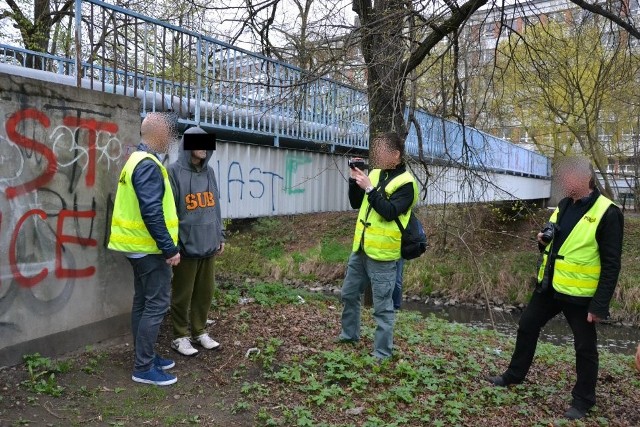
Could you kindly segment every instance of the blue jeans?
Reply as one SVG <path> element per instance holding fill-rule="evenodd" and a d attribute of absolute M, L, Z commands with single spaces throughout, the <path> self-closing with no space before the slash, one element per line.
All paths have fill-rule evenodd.
<path fill-rule="evenodd" d="M 395 321 L 395 312 L 393 308 L 392 295 L 396 274 L 396 261 L 377 261 L 370 258 L 362 251 L 351 253 L 348 263 L 346 275 L 342 287 L 341 295 L 344 306 L 342 316 L 342 328 L 340 339 L 356 341 L 360 339 L 360 325 L 361 297 L 366 286 L 371 285 L 374 311 L 373 316 L 377 325 L 374 337 L 374 356 L 381 359 L 391 357 L 393 346 L 393 329 Z"/>
<path fill-rule="evenodd" d="M 131 318 L 131 323 L 135 354 L 134 371 L 146 371 L 153 367 L 153 362 L 155 355 L 154 347 L 156 342 L 161 324 L 170 304 L 171 274 L 171 267 L 167 264 L 163 255 L 159 254 L 152 254 L 139 258 L 127 258 L 133 267 L 134 279 L 134 293 Z"/>
<path fill-rule="evenodd" d="M 405 260 L 401 257 L 396 263 L 396 273 L 395 286 L 392 295 L 393 305 L 396 310 L 401 308 L 402 300 L 403 278 L 403 269 Z"/>

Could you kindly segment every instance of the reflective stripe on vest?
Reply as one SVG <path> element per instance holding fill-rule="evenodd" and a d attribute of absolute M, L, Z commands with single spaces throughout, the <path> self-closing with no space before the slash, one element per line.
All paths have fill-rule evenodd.
<path fill-rule="evenodd" d="M 594 204 L 584 216 L 580 219 L 558 251 L 558 257 L 555 262 L 552 284 L 555 290 L 560 293 L 572 296 L 585 297 L 590 297 L 594 295 L 598 285 L 601 268 L 599 251 L 595 235 L 598 226 L 606 211 L 613 202 L 604 196 L 600 195 Z M 538 281 L 542 280 L 548 256 L 545 254 L 538 273 Z M 549 220 L 554 223 L 557 221 L 558 209 L 556 209 Z"/>
<path fill-rule="evenodd" d="M 143 151 L 136 151 L 130 156 L 122 170 L 119 178 L 111 224 L 111 231 L 108 248 L 113 250 L 134 253 L 157 254 L 161 253 L 156 242 L 149 233 L 140 213 L 139 204 L 132 182 L 132 176 L 136 166 L 144 159 L 151 159 L 159 166 L 162 173 L 165 190 L 162 201 L 162 205 L 165 222 L 174 244 L 177 244 L 179 224 L 175 203 L 168 176 L 167 171 L 154 155 Z"/>
<path fill-rule="evenodd" d="M 356 224 L 352 249 L 355 253 L 362 246 L 364 251 L 370 258 L 380 261 L 390 261 L 400 259 L 401 239 L 401 233 L 395 221 L 387 221 L 372 208 L 367 216 L 370 204 L 365 193 Z M 406 171 L 389 181 L 385 188 L 385 195 L 387 199 L 399 188 L 408 183 L 413 183 L 414 197 L 409 210 L 398 217 L 404 228 L 408 223 L 412 208 L 417 202 L 418 189 L 416 181 L 410 173 Z M 375 188 L 379 182 L 381 169 L 373 169 L 369 175 L 372 184 Z"/>

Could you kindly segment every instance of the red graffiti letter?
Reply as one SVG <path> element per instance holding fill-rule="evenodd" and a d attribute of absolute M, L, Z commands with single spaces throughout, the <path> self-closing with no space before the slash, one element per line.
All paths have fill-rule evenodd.
<path fill-rule="evenodd" d="M 45 171 L 38 177 L 24 184 L 14 187 L 7 187 L 5 191 L 7 199 L 11 199 L 34 190 L 48 183 L 53 177 L 57 170 L 57 164 L 55 155 L 52 150 L 43 144 L 18 133 L 17 129 L 20 122 L 27 119 L 31 119 L 36 120 L 46 128 L 50 127 L 50 120 L 45 114 L 36 109 L 31 108 L 18 111 L 11 116 L 6 122 L 5 127 L 8 138 L 18 145 L 41 154 L 45 157 L 48 163 Z"/>
<path fill-rule="evenodd" d="M 34 286 L 44 279 L 48 274 L 48 268 L 43 268 L 37 275 L 29 277 L 23 276 L 17 265 L 16 249 L 17 239 L 22 225 L 26 219 L 33 215 L 39 215 L 43 220 L 47 218 L 47 214 L 41 209 L 33 209 L 26 212 L 19 220 L 11 237 L 9 252 L 9 260 L 10 266 L 13 276 L 20 285 L 28 288 Z"/>
<path fill-rule="evenodd" d="M 92 276 L 95 272 L 95 266 L 87 267 L 83 269 L 71 269 L 63 268 L 62 263 L 63 243 L 73 243 L 88 246 L 97 246 L 97 241 L 92 238 L 86 238 L 63 234 L 64 222 L 66 218 L 95 218 L 95 211 L 73 211 L 64 209 L 59 212 L 57 224 L 56 261 L 56 268 L 55 273 L 57 278 L 75 278 Z"/>
<path fill-rule="evenodd" d="M 78 127 L 87 130 L 89 134 L 88 146 L 89 150 L 88 169 L 85 181 L 87 186 L 90 187 L 94 185 L 95 181 L 96 147 L 97 131 L 105 131 L 114 134 L 118 132 L 118 128 L 117 124 L 110 122 L 101 122 L 94 119 L 84 119 L 72 116 L 63 118 L 63 123 L 68 126 Z"/>

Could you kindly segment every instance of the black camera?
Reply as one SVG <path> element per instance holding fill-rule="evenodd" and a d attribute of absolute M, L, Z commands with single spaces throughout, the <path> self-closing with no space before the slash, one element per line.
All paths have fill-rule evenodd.
<path fill-rule="evenodd" d="M 557 226 L 556 224 L 551 222 L 547 222 L 541 231 L 542 234 L 541 239 L 542 240 L 544 244 L 548 244 L 553 240 L 556 230 Z"/>
<path fill-rule="evenodd" d="M 349 159 L 349 160 L 348 164 L 351 169 L 353 169 L 357 168 L 361 170 L 365 170 L 368 169 L 368 166 L 364 159 L 354 158 L 356 159 Z"/>
<path fill-rule="evenodd" d="M 543 293 L 547 291 L 552 283 L 554 272 L 554 267 L 557 254 L 548 254 L 545 268 L 543 272 L 543 276 L 536 289 L 538 293 Z M 540 259 L 538 263 L 538 271 L 543 261 L 544 254 L 540 254 Z"/>

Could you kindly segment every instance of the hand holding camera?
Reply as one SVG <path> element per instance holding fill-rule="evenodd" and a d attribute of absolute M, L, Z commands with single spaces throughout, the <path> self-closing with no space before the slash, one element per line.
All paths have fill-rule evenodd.
<path fill-rule="evenodd" d="M 540 233 L 538 233 L 537 238 L 540 243 L 546 246 L 552 241 L 557 230 L 557 225 L 551 222 L 547 222 L 544 226 Z"/>
<path fill-rule="evenodd" d="M 365 161 L 361 158 L 353 158 L 349 160 L 349 166 L 351 170 L 350 178 L 354 179 L 360 188 L 365 189 L 371 187 L 371 182 L 368 176 L 364 171 L 364 170 L 369 168 Z"/>
<path fill-rule="evenodd" d="M 353 169 L 359 169 L 362 171 L 368 169 L 368 165 L 366 163 L 364 159 L 355 157 L 357 158 L 351 158 L 348 163 L 350 168 Z"/>

